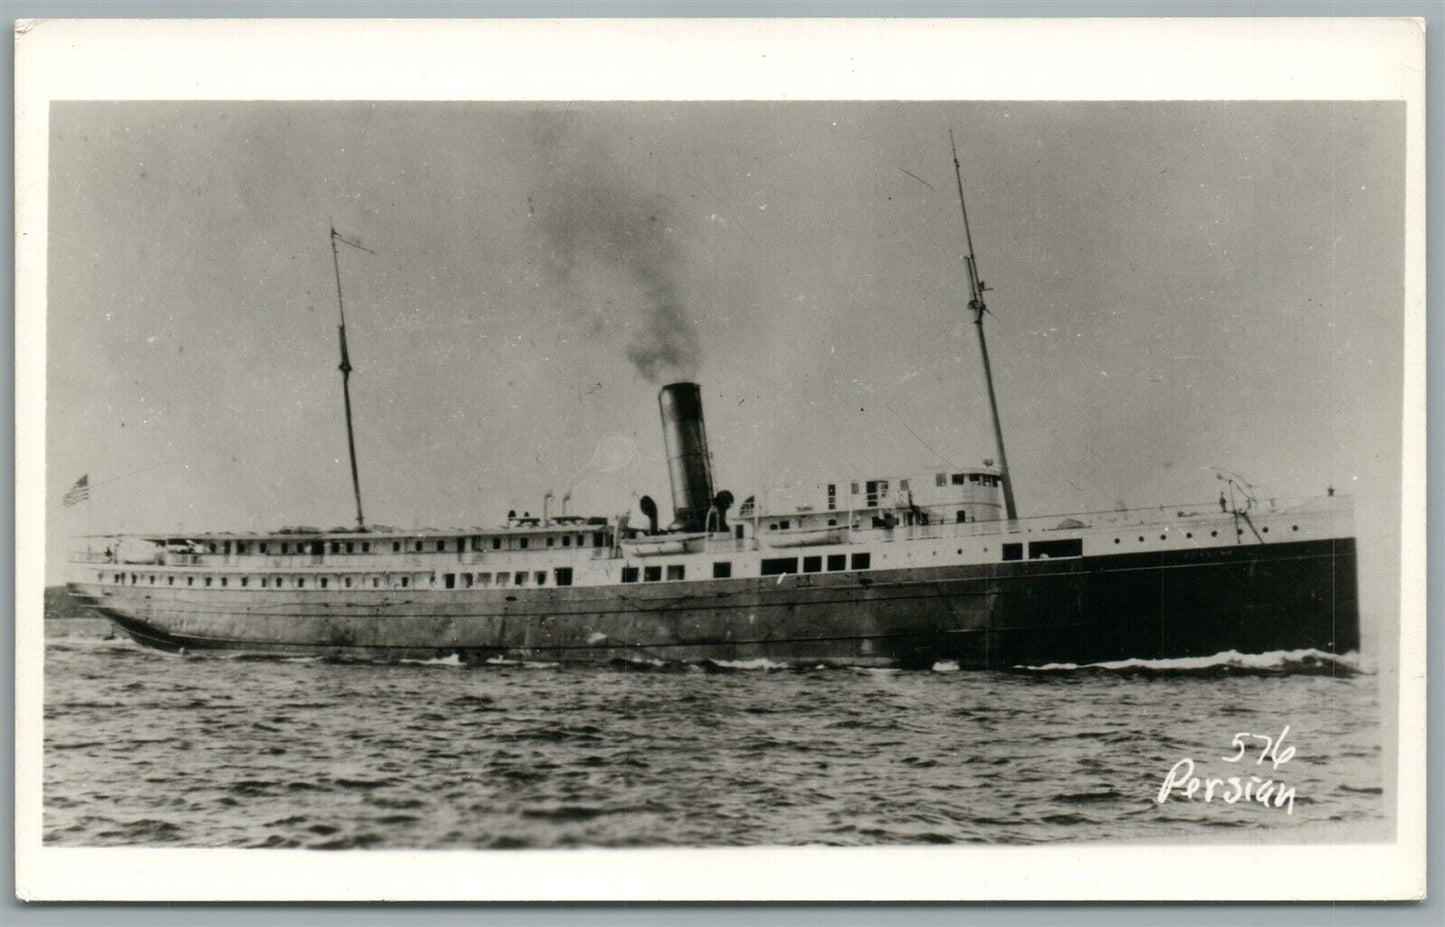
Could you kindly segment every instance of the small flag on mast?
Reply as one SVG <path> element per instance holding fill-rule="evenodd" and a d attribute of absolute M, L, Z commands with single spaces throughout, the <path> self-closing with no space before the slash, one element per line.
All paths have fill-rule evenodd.
<path fill-rule="evenodd" d="M 66 508 L 88 500 L 89 494 L 88 473 L 80 477 L 66 494 L 63 499 L 63 504 Z"/>

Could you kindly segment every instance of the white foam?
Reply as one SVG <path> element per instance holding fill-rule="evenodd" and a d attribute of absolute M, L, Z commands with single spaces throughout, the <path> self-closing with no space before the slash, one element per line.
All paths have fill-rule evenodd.
<path fill-rule="evenodd" d="M 753 658 L 755 659 L 730 661 L 724 660 L 715 660 L 711 661 L 716 665 L 727 668 L 743 670 L 764 670 L 762 671 L 789 669 L 791 665 L 784 663 L 779 663 L 763 658 Z"/>
<path fill-rule="evenodd" d="M 933 664 L 932 671 L 942 673 L 951 673 L 960 671 L 960 667 L 957 661 L 948 660 L 950 661 L 940 661 Z"/>
<path fill-rule="evenodd" d="M 1142 669 L 1161 671 L 1187 671 L 1229 666 L 1247 669 L 1277 669 L 1293 664 L 1308 662 L 1334 663 L 1355 672 L 1360 672 L 1359 654 L 1353 652 L 1343 655 L 1334 654 L 1310 648 L 1288 651 L 1275 651 L 1256 654 L 1246 654 L 1233 650 L 1220 652 L 1210 656 L 1157 659 L 1131 659 L 1084 664 L 1068 663 L 1055 663 L 1033 666 L 1018 666 L 1014 668 L 1038 671 L 1069 671 L 1084 668 L 1113 670 Z"/>
<path fill-rule="evenodd" d="M 465 665 L 457 652 L 446 657 L 421 660 L 409 659 L 403 659 L 398 662 L 413 665 L 432 666 L 461 667 Z"/>

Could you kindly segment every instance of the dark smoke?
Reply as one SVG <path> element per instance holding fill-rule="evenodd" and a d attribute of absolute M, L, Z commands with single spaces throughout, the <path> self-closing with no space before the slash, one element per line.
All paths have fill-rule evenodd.
<path fill-rule="evenodd" d="M 699 348 L 695 329 L 682 304 L 662 304 L 644 310 L 641 330 L 634 334 L 627 349 L 627 356 L 647 381 L 653 384 L 695 379 L 699 361 Z"/>
<path fill-rule="evenodd" d="M 583 288 L 587 300 L 598 305 L 618 304 L 627 310 L 612 323 L 631 331 L 625 354 L 644 378 L 653 383 L 694 379 L 701 358 L 696 329 L 687 312 L 685 288 L 680 277 L 686 266 L 686 256 L 674 237 L 668 200 L 635 184 L 624 168 L 600 156 L 596 147 L 567 145 L 566 129 L 554 124 L 546 126 L 537 140 L 558 163 L 546 186 L 532 194 L 533 213 L 554 250 L 560 272 L 572 283 Z"/>

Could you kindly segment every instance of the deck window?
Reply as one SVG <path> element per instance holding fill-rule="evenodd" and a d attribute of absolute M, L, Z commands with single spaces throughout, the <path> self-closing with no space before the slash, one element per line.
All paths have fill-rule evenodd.
<path fill-rule="evenodd" d="M 681 564 L 671 564 L 667 566 L 667 579 L 670 581 L 679 581 L 684 579 L 685 575 L 685 565 Z"/>
<path fill-rule="evenodd" d="M 221 577 L 220 584 L 223 588 L 228 585 L 228 581 L 227 577 Z"/>
<path fill-rule="evenodd" d="M 1035 559 L 1069 557 L 1077 557 L 1082 556 L 1082 539 L 1070 539 L 1029 542 L 1029 559 Z"/>
<path fill-rule="evenodd" d="M 535 571 L 534 578 L 536 585 L 545 585 L 547 576 L 547 571 Z"/>
<path fill-rule="evenodd" d="M 501 545 L 501 537 L 492 537 L 492 549 L 500 549 Z"/>
<path fill-rule="evenodd" d="M 194 577 L 188 575 L 187 580 L 187 586 L 194 586 Z M 117 576 L 117 581 L 119 581 L 119 576 Z"/>
<path fill-rule="evenodd" d="M 448 573 L 444 575 L 444 584 L 446 589 L 454 589 L 456 584 L 456 575 L 452 573 Z"/>
<path fill-rule="evenodd" d="M 519 549 L 528 549 L 529 540 L 526 536 L 519 539 Z"/>
<path fill-rule="evenodd" d="M 380 582 L 380 577 L 372 577 L 371 584 L 373 588 L 379 588 Z"/>
<path fill-rule="evenodd" d="M 209 576 L 204 578 L 204 585 L 208 587 L 212 586 L 213 578 Z"/>
<path fill-rule="evenodd" d="M 304 577 L 297 577 L 296 584 L 297 588 L 304 588 L 305 584 L 305 580 Z"/>
<path fill-rule="evenodd" d="M 345 542 L 345 551 L 348 555 L 354 553 L 354 542 Z"/>
<path fill-rule="evenodd" d="M 264 554 L 268 553 L 268 544 L 265 542 L 260 542 L 258 546 L 259 548 L 259 553 Z"/>
<path fill-rule="evenodd" d="M 958 486 L 959 485 L 965 485 L 967 481 L 967 474 L 956 473 L 952 475 L 952 485 Z"/>
<path fill-rule="evenodd" d="M 328 588 L 329 583 L 329 579 L 325 577 L 321 577 L 319 580 L 319 587 L 323 589 Z"/>
<path fill-rule="evenodd" d="M 483 587 L 488 587 L 491 585 L 492 577 L 490 573 L 480 573 L 476 575 L 476 585 Z"/>
<path fill-rule="evenodd" d="M 243 588 L 248 587 L 248 577 L 240 577 L 240 584 Z"/>
<path fill-rule="evenodd" d="M 527 578 L 527 573 L 524 571 L 518 571 L 514 574 L 513 581 L 515 586 L 522 586 L 526 584 Z"/>
<path fill-rule="evenodd" d="M 343 584 L 345 588 L 352 588 L 352 580 L 349 576 L 343 579 Z"/>
<path fill-rule="evenodd" d="M 363 542 L 361 546 L 363 553 L 370 553 L 371 546 L 369 542 Z"/>
<path fill-rule="evenodd" d="M 855 570 L 866 569 L 871 568 L 871 553 L 863 552 L 865 553 L 856 553 L 852 554 L 851 568 Z"/>
<path fill-rule="evenodd" d="M 956 510 L 956 523 L 966 523 L 968 519 L 966 510 Z"/>
<path fill-rule="evenodd" d="M 936 476 L 936 486 L 943 487 L 947 485 L 947 473 L 938 473 Z"/>
<path fill-rule="evenodd" d="M 644 569 L 644 581 L 649 582 L 656 582 L 661 581 L 662 575 L 662 569 L 660 565 L 658 566 L 646 566 Z"/>
<path fill-rule="evenodd" d="M 636 583 L 638 580 L 639 571 L 637 567 L 623 567 L 621 571 L 621 582 L 626 583 Z"/>
<path fill-rule="evenodd" d="M 730 578 L 732 575 L 732 566 L 731 562 L 713 562 L 713 578 L 717 579 L 724 578 Z"/>
<path fill-rule="evenodd" d="M 605 535 L 603 532 L 593 532 L 593 546 L 596 548 L 600 548 L 606 546 Z"/>
<path fill-rule="evenodd" d="M 910 490 L 910 479 L 902 479 L 899 483 L 899 487 L 900 491 L 906 492 Z"/>
<path fill-rule="evenodd" d="M 409 585 L 409 577 L 404 576 L 400 578 L 400 583 L 403 588 L 407 588 Z"/>
<path fill-rule="evenodd" d="M 464 573 L 462 576 L 462 583 L 464 588 L 468 588 L 472 587 L 474 583 L 472 574 L 468 573 Z"/>
<path fill-rule="evenodd" d="M 548 536 L 546 539 L 546 546 L 551 547 L 555 546 L 555 542 L 556 538 L 553 536 Z"/>
<path fill-rule="evenodd" d="M 1002 560 L 1007 561 L 1012 561 L 1021 560 L 1023 555 L 1022 547 L 1022 543 L 1006 543 L 1002 545 Z"/>
<path fill-rule="evenodd" d="M 836 509 L 836 503 L 837 489 L 836 484 L 827 484 L 827 509 L 831 511 Z"/>
<path fill-rule="evenodd" d="M 822 571 L 822 556 L 807 556 L 803 558 L 803 573 L 816 573 Z"/>
<path fill-rule="evenodd" d="M 167 585 L 174 585 L 175 576 L 167 576 Z"/>
<path fill-rule="evenodd" d="M 558 586 L 568 586 L 572 585 L 573 569 L 568 567 L 554 569 L 555 583 Z"/>
<path fill-rule="evenodd" d="M 445 540 L 438 540 L 436 543 L 436 550 L 439 552 L 444 552 L 446 549 L 446 544 Z"/>
<path fill-rule="evenodd" d="M 761 575 L 765 576 L 789 574 L 798 572 L 798 558 L 768 558 L 761 561 Z"/>
<path fill-rule="evenodd" d="M 569 547 L 571 543 L 571 535 L 564 535 L 562 538 L 562 547 Z"/>
<path fill-rule="evenodd" d="M 829 572 L 846 570 L 847 562 L 847 554 L 832 554 L 827 556 L 827 569 Z"/>
<path fill-rule="evenodd" d="M 790 527 L 790 520 L 781 520 L 779 524 L 780 530 L 788 530 Z"/>

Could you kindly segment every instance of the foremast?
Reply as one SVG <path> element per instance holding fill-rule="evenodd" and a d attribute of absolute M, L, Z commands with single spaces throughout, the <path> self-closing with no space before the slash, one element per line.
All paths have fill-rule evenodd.
<path fill-rule="evenodd" d="M 974 322 L 980 347 L 994 433 L 999 460 L 1000 480 L 1004 496 L 1006 518 L 1010 521 L 1017 520 L 1017 512 L 1003 436 L 983 324 L 984 314 L 988 311 L 983 296 L 988 289 L 979 276 L 961 179 L 961 169 L 953 132 L 950 128 L 950 141 L 967 248 L 965 259 L 971 294 L 968 306 L 974 315 Z"/>
<path fill-rule="evenodd" d="M 356 507 L 356 519 L 358 531 L 366 530 L 359 485 L 359 476 L 353 426 L 353 421 L 349 388 L 349 377 L 353 368 L 350 363 L 346 337 L 345 321 L 337 244 L 338 240 L 360 250 L 371 252 L 357 244 L 341 237 L 332 225 L 330 235 L 338 300 L 339 320 L 340 371 L 342 375 L 345 415 L 352 481 Z"/>

